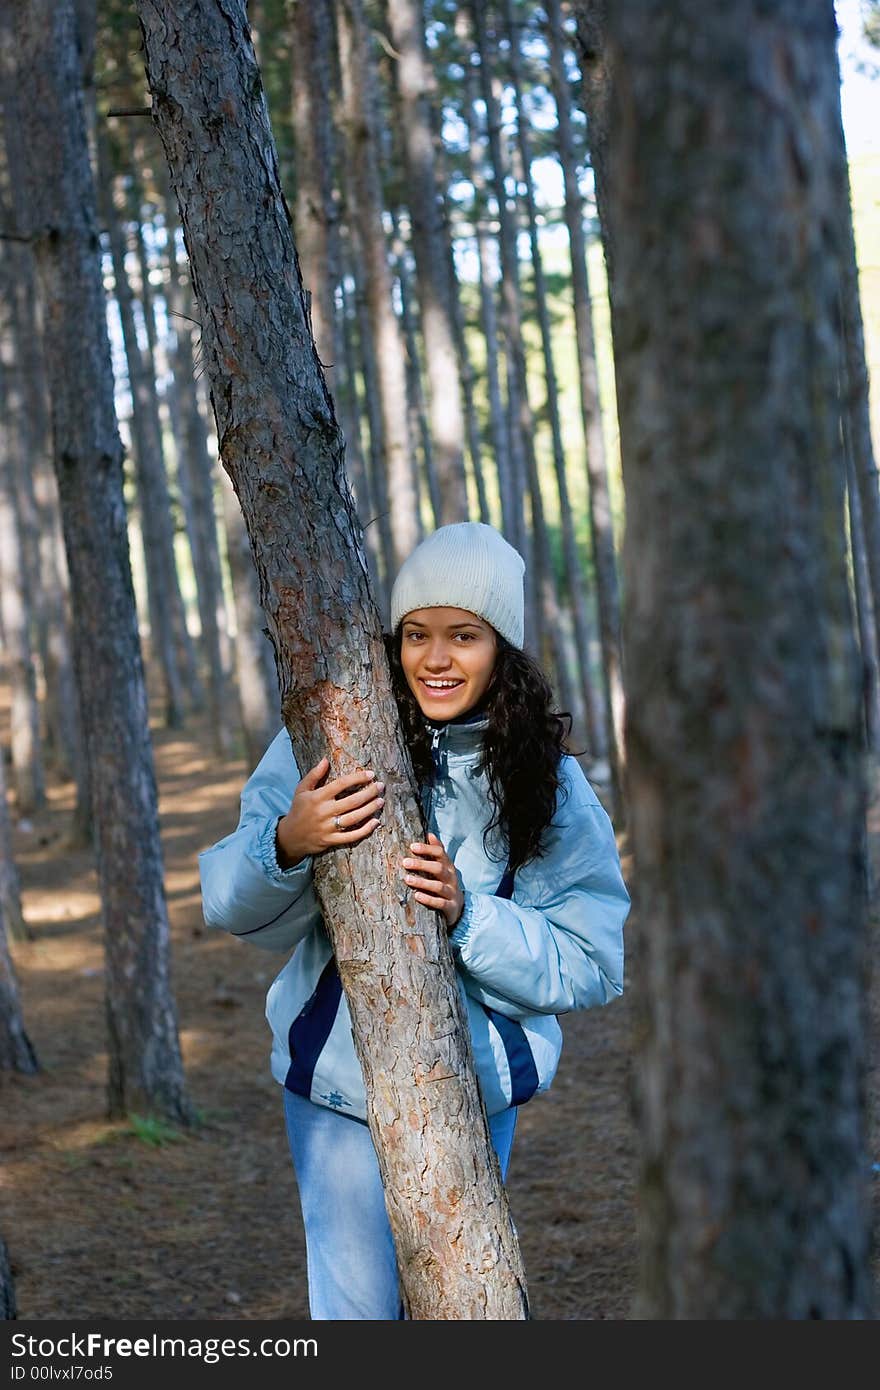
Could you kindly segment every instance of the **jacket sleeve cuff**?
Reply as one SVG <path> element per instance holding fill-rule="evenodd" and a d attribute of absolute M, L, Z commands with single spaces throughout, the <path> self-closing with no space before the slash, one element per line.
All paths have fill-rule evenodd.
<path fill-rule="evenodd" d="M 276 842 L 276 833 L 279 817 L 275 817 L 268 821 L 257 842 L 256 856 L 266 876 L 275 883 L 289 885 L 295 882 L 298 875 L 302 875 L 311 865 L 311 857 L 308 856 L 286 870 L 282 870 L 278 864 Z"/>
<path fill-rule="evenodd" d="M 449 942 L 454 954 L 459 955 L 476 927 L 478 915 L 478 895 L 465 890 L 464 895 L 464 906 L 461 917 L 449 936 Z"/>

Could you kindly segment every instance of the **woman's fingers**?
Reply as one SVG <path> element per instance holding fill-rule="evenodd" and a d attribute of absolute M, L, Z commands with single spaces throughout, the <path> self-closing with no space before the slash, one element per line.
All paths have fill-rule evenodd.
<path fill-rule="evenodd" d="M 332 804 L 332 808 L 335 814 L 343 815 L 366 805 L 376 798 L 382 798 L 385 786 L 383 782 L 370 781 L 367 785 L 343 795 L 337 795 Z"/>
<path fill-rule="evenodd" d="M 423 878 L 409 872 L 404 877 L 408 886 L 435 894 L 441 893 L 445 899 L 451 898 L 450 884 L 444 879 Z"/>
<path fill-rule="evenodd" d="M 364 838 L 377 828 L 380 822 L 378 817 L 373 817 L 364 824 L 349 830 L 334 831 L 334 847 L 339 847 L 346 844 L 355 843 Z"/>
<path fill-rule="evenodd" d="M 337 811 L 332 815 L 332 823 L 335 831 L 341 832 L 363 823 L 365 818 L 376 818 L 378 824 L 378 818 L 384 804 L 384 799 L 379 797 L 354 811 L 345 812 Z"/>
<path fill-rule="evenodd" d="M 329 768 L 329 761 L 325 756 L 312 768 L 307 771 L 301 778 L 301 785 L 307 789 L 314 790 L 326 775 Z"/>

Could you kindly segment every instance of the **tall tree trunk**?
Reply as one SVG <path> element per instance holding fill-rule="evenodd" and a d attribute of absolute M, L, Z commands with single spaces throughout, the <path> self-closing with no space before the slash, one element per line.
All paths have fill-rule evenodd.
<path fill-rule="evenodd" d="M 64 555 L 56 484 L 52 473 L 49 416 L 44 367 L 40 346 L 41 334 L 35 266 L 31 246 L 21 246 L 17 262 L 15 299 L 17 335 L 14 354 L 20 369 L 31 442 L 24 468 L 31 473 L 37 511 L 38 563 L 45 605 L 46 635 L 42 655 L 45 683 L 46 752 L 62 776 L 73 776 L 77 789 L 71 842 L 85 845 L 90 834 L 87 774 L 84 760 L 69 629 L 69 583 Z M 22 141 L 11 51 L 5 52 L 0 63 L 5 163 L 8 174 L 8 229 L 25 236 L 29 221 L 25 192 L 25 149 Z M 80 43 L 88 52 L 88 6 L 84 1 L 80 35 Z"/>
<path fill-rule="evenodd" d="M 540 331 L 554 466 L 559 501 L 564 573 L 574 627 L 579 691 L 585 718 L 587 737 L 595 759 L 605 754 L 605 736 L 590 667 L 590 625 L 588 616 L 586 585 L 577 546 L 568 488 L 567 465 L 563 443 L 556 370 L 552 350 L 552 337 L 532 178 L 532 156 L 527 114 L 522 97 L 521 64 L 518 33 L 511 0 L 505 0 L 505 22 L 509 43 L 508 60 L 517 119 L 518 168 L 514 172 L 523 185 L 534 281 L 535 304 Z M 616 817 L 620 809 L 616 786 L 613 810 Z"/>
<path fill-rule="evenodd" d="M 862 514 L 857 483 L 848 433 L 845 428 L 846 473 L 854 596 L 858 629 L 861 664 L 866 746 L 875 752 L 880 748 L 880 677 L 873 598 L 867 561 Z"/>
<path fill-rule="evenodd" d="M 437 191 L 429 102 L 437 93 L 424 51 L 422 6 L 414 0 L 387 0 L 387 10 L 395 55 L 396 83 L 402 109 L 401 137 L 416 270 L 421 327 L 424 347 L 433 460 L 438 479 L 441 509 L 438 524 L 462 521 L 469 515 L 464 463 L 464 420 L 451 295 L 443 233 L 442 208 Z"/>
<path fill-rule="evenodd" d="M 160 438 L 150 407 L 150 387 L 141 357 L 133 311 L 133 295 L 125 266 L 126 240 L 113 190 L 114 179 L 104 141 L 99 141 L 100 194 L 102 215 L 106 225 L 112 257 L 116 297 L 122 328 L 132 405 L 131 432 L 135 464 L 150 625 L 150 651 L 162 674 L 165 725 L 176 728 L 183 724 L 185 699 L 182 674 L 179 667 L 172 616 L 171 582 L 175 569 L 169 498 Z"/>
<path fill-rule="evenodd" d="M 625 559 L 628 783 L 639 896 L 652 914 L 644 944 L 637 1066 L 643 1247 L 637 1316 L 652 1319 L 852 1319 L 872 1316 L 864 1101 L 867 1010 L 863 831 L 865 807 L 859 677 L 846 575 L 839 390 L 838 293 L 842 246 L 838 199 L 844 154 L 832 0 L 706 6 L 698 0 L 618 0 L 607 12 L 613 85 L 607 192 L 614 235 L 617 379 L 627 514 Z"/>
<path fill-rule="evenodd" d="M 471 1065 L 469 1038 L 445 936 L 435 915 L 403 904 L 389 872 L 390 855 L 420 821 L 411 775 L 396 720 L 378 615 L 369 590 L 361 537 L 342 463 L 342 442 L 315 351 L 278 178 L 273 143 L 242 4 L 178 3 L 138 0 L 154 107 L 178 194 L 206 331 L 206 352 L 223 462 L 236 484 L 251 539 L 279 664 L 284 715 L 300 767 L 310 767 L 328 744 L 334 774 L 363 760 L 384 768 L 391 821 L 350 851 L 316 858 L 315 879 L 348 1001 L 367 1090 L 367 1105 L 410 1315 L 416 1319 L 526 1317 L 524 1276 Z M 233 226 L 214 215 L 231 201 L 241 213 Z M 211 71 L 212 79 L 200 86 L 197 74 Z M 242 332 L 242 313 L 250 316 L 250 332 Z M 449 1173 L 457 1175 L 451 1199 Z"/>
<path fill-rule="evenodd" d="M 871 434 L 869 387 L 859 286 L 859 277 L 852 220 L 851 195 L 848 167 L 845 162 L 840 172 L 839 211 L 843 244 L 840 275 L 840 316 L 844 346 L 843 387 L 843 409 L 849 448 L 858 489 L 867 563 L 871 579 L 876 643 L 880 650 L 880 487 Z"/>
<path fill-rule="evenodd" d="M 113 1116 L 135 1108 L 157 1109 L 185 1123 L 193 1114 L 185 1092 L 170 977 L 170 946 L 147 704 L 130 571 L 122 485 L 122 450 L 113 408 L 113 385 L 99 253 L 94 186 L 88 156 L 73 10 L 69 0 L 28 0 L 17 7 L 14 19 L 20 82 L 27 82 L 28 101 L 21 106 L 29 155 L 28 176 L 35 250 L 46 317 L 45 358 L 53 407 L 54 459 L 61 501 L 73 605 L 75 662 L 91 782 L 106 951 L 106 1004 L 109 1054 L 108 1109 Z"/>
<path fill-rule="evenodd" d="M 260 601 L 259 583 L 239 505 L 227 474 L 222 474 L 221 487 L 228 562 L 234 599 L 236 630 L 235 646 L 236 678 L 247 764 L 255 768 L 268 744 L 278 731 L 280 721 L 277 684 L 270 684 L 263 652 L 268 642 L 263 631 L 266 620 Z"/>
<path fill-rule="evenodd" d="M 23 259 L 30 253 L 12 238 L 0 240 L 0 635 L 11 696 L 11 738 L 13 777 L 19 815 L 26 816 L 37 810 L 46 799 L 33 641 L 32 584 L 35 578 L 33 560 L 24 533 L 22 476 L 32 467 L 35 445 L 34 422 L 29 412 L 21 349 L 24 328 L 19 319 L 19 286 Z M 17 221 L 5 148 L 0 148 L 0 221 L 11 231 Z"/>
<path fill-rule="evenodd" d="M 390 622 L 390 595 L 397 570 L 391 516 L 391 502 L 388 491 L 388 478 L 385 466 L 384 429 L 376 350 L 358 253 L 360 243 L 356 228 L 352 228 L 351 260 L 360 365 L 364 384 L 364 392 L 369 434 L 368 464 L 375 519 L 379 535 L 379 548 L 382 559 L 382 586 L 380 596 L 380 607 L 386 622 Z M 414 535 L 418 534 L 417 514 L 412 523 Z"/>
<path fill-rule="evenodd" d="M 408 412 L 410 425 L 410 439 L 419 439 L 422 450 L 423 470 L 435 526 L 442 524 L 443 506 L 439 477 L 434 460 L 434 452 L 422 384 L 422 373 L 414 320 L 410 306 L 412 297 L 406 245 L 401 233 L 398 213 L 392 209 L 391 214 L 393 252 L 400 306 L 400 319 L 406 350 Z M 418 542 L 425 536 L 421 518 L 421 501 L 418 470 L 414 467 L 414 488 L 417 500 L 416 517 Z M 416 463 L 415 449 L 412 454 Z"/>
<path fill-rule="evenodd" d="M 565 189 L 565 219 L 569 238 L 580 397 L 586 453 L 589 516 L 602 660 L 602 670 L 612 787 L 617 822 L 620 826 L 625 809 L 622 796 L 623 782 L 625 710 L 621 644 L 619 591 L 606 455 L 602 429 L 598 377 L 585 237 L 583 200 L 580 192 L 570 111 L 571 95 L 565 71 L 561 0 L 547 0 L 544 6 L 548 19 L 551 76 L 557 115 L 557 142 Z"/>
<path fill-rule="evenodd" d="M 345 436 L 347 467 L 362 524 L 371 517 L 371 490 L 361 449 L 356 391 L 350 378 L 343 320 L 344 309 L 337 310 L 336 293 L 344 299 L 342 241 L 340 233 L 339 200 L 334 177 L 337 167 L 337 142 L 331 104 L 337 95 L 338 75 L 333 59 L 336 48 L 332 5 L 326 4 L 297 3 L 293 12 L 292 104 L 297 156 L 296 241 L 305 284 L 311 292 L 310 309 L 312 331 Z M 371 530 L 368 557 L 373 581 L 378 585 L 377 542 Z"/>
<path fill-rule="evenodd" d="M 11 695 L 11 746 L 13 775 L 18 815 L 29 816 L 45 802 L 45 790 L 35 669 L 31 641 L 31 612 L 22 542 L 16 482 L 23 441 L 19 426 L 22 422 L 23 402 L 20 391 L 21 383 L 6 373 L 6 362 L 0 362 L 0 630 Z M 12 344 L 5 325 L 0 325 L 3 351 Z M 6 299 L 0 286 L 0 305 Z M 6 259 L 0 249 L 0 263 Z"/>
<path fill-rule="evenodd" d="M 11 940 L 28 940 L 32 936 L 23 916 L 19 877 L 13 854 L 12 831 L 7 800 L 4 761 L 4 754 L 0 749 L 0 917 L 5 923 L 7 933 Z"/>
<path fill-rule="evenodd" d="M 382 538 L 382 518 L 376 525 L 377 507 L 371 478 L 381 466 L 381 457 L 373 455 L 372 436 L 370 440 L 371 459 L 369 468 L 363 454 L 361 420 L 362 408 L 358 388 L 355 347 L 352 324 L 355 315 L 349 309 L 349 290 L 346 276 L 342 273 L 339 278 L 341 303 L 339 321 L 342 357 L 344 364 L 342 391 L 344 415 L 342 420 L 346 443 L 346 462 L 352 461 L 352 480 L 360 518 L 366 533 L 367 556 L 374 593 L 379 597 L 381 611 L 390 612 L 390 588 L 382 578 L 384 562 L 386 574 L 390 572 L 392 551 L 389 525 L 385 526 L 385 542 Z"/>
<path fill-rule="evenodd" d="M 14 1281 L 6 1242 L 0 1234 L 0 1320 L 13 1320 L 17 1318 L 17 1310 Z"/>
<path fill-rule="evenodd" d="M 408 426 L 404 343 L 394 308 L 383 220 L 383 201 L 378 159 L 374 88 L 375 72 L 362 0 L 336 0 L 347 156 L 347 212 L 355 237 L 355 248 L 374 342 L 378 391 L 382 422 L 382 440 L 396 572 L 417 543 L 417 498 L 412 477 L 412 445 Z"/>
<path fill-rule="evenodd" d="M 223 757 L 231 751 L 236 726 L 223 651 L 226 623 L 215 507 L 214 467 L 208 448 L 207 436 L 197 399 L 194 378 L 193 347 L 190 305 L 184 298 L 176 252 L 177 219 L 170 191 L 165 187 L 163 202 L 168 240 L 167 255 L 169 273 L 167 303 L 174 327 L 173 375 L 179 418 L 177 463 L 179 484 L 188 514 L 187 523 L 196 582 L 202 641 L 208 671 L 207 692 L 208 712 L 214 751 Z"/>
<path fill-rule="evenodd" d="M 9 1070 L 31 1075 L 39 1069 L 36 1054 L 25 1030 L 16 976 L 9 948 L 9 937 L 25 941 L 30 935 L 22 916 L 18 877 L 13 858 L 6 795 L 4 760 L 0 751 L 0 1073 Z"/>
<path fill-rule="evenodd" d="M 489 239 L 485 225 L 487 191 L 481 151 L 474 127 L 474 105 L 477 98 L 477 83 L 473 62 L 471 28 L 467 8 L 460 8 L 456 13 L 455 30 L 461 47 L 465 78 L 466 101 L 464 118 L 469 156 L 469 170 L 474 192 L 473 217 L 479 272 L 480 320 L 486 347 L 486 371 L 490 432 L 498 480 L 502 532 L 513 545 L 522 528 L 521 517 L 522 500 L 516 489 L 507 438 L 502 397 L 498 356 L 498 329 L 493 278 L 489 252 Z"/>
<path fill-rule="evenodd" d="M 5 922 L 0 905 L 0 1073 L 11 1071 L 30 1075 L 39 1071 L 37 1056 L 25 1029 L 16 977 L 9 949 Z"/>

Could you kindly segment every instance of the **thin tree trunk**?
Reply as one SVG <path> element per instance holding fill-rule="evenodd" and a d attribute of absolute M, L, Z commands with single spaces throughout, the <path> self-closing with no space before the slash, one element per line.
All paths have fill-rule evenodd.
<path fill-rule="evenodd" d="M 382 578 L 383 542 L 381 532 L 382 521 L 376 522 L 377 509 L 370 476 L 380 464 L 378 454 L 369 470 L 363 455 L 361 421 L 361 405 L 358 391 L 355 347 L 353 339 L 348 287 L 344 273 L 339 278 L 341 300 L 339 320 L 342 357 L 344 364 L 342 391 L 344 413 L 342 420 L 346 443 L 347 472 L 350 463 L 354 474 L 352 480 L 359 516 L 366 533 L 367 556 L 374 593 L 380 597 L 380 610 L 390 612 L 390 586 L 386 586 Z M 390 566 L 391 544 L 389 524 L 387 530 L 386 573 Z"/>
<path fill-rule="evenodd" d="M 858 486 L 853 463 L 848 433 L 844 424 L 844 436 L 853 582 L 861 661 L 866 745 L 875 753 L 880 747 L 880 677 L 873 600 L 865 547 L 863 523 Z"/>
<path fill-rule="evenodd" d="M 374 88 L 375 72 L 362 0 L 337 0 L 337 17 L 347 153 L 347 213 L 356 235 L 356 251 L 375 348 L 375 363 L 382 424 L 382 443 L 388 494 L 395 574 L 417 543 L 417 498 L 412 477 L 412 445 L 408 426 L 404 342 L 394 308 L 383 221 L 383 199 L 378 162 Z"/>
<path fill-rule="evenodd" d="M 14 1281 L 6 1242 L 0 1234 L 0 1320 L 13 1320 L 17 1318 L 17 1310 Z"/>
<path fill-rule="evenodd" d="M 595 759 L 605 754 L 605 736 L 590 667 L 590 625 L 588 616 L 586 586 L 577 546 L 568 488 L 567 465 L 563 443 L 556 370 L 552 350 L 552 338 L 532 179 L 532 157 L 527 115 L 523 105 L 519 40 L 511 0 L 505 0 L 505 22 L 509 43 L 508 58 L 517 122 L 518 167 L 514 172 L 523 185 L 534 281 L 535 304 L 540 331 L 554 466 L 559 502 L 564 573 L 576 638 L 576 670 L 579 676 L 578 687 L 585 718 L 588 743 Z M 614 814 L 619 812 L 619 798 L 615 797 Z"/>
<path fill-rule="evenodd" d="M 197 399 L 194 378 L 192 330 L 180 278 L 176 252 L 177 220 L 170 191 L 165 188 L 163 202 L 168 240 L 167 255 L 169 273 L 167 303 L 174 327 L 175 343 L 172 366 L 179 421 L 177 462 L 179 484 L 184 502 L 196 584 L 203 649 L 208 671 L 207 692 L 208 713 L 214 750 L 220 757 L 230 754 L 236 726 L 223 652 L 226 623 L 214 496 L 214 467 L 208 449 L 207 436 Z"/>
<path fill-rule="evenodd" d="M 844 346 L 844 396 L 843 405 L 849 449 L 858 489 L 867 563 L 871 581 L 876 644 L 880 650 L 880 485 L 871 434 L 869 387 L 859 286 L 859 277 L 852 221 L 850 184 L 848 166 L 844 164 L 840 174 L 839 211 L 843 244 L 840 275 L 840 313 Z"/>
<path fill-rule="evenodd" d="M 73 603 L 75 663 L 91 779 L 107 965 L 106 1003 L 109 1054 L 108 1109 L 111 1116 L 145 1106 L 187 1123 L 193 1114 L 185 1090 L 170 977 L 170 947 L 146 696 L 130 572 L 122 486 L 122 450 L 113 408 L 113 385 L 99 254 L 94 185 L 89 164 L 73 9 L 68 0 L 27 0 L 15 9 L 15 35 L 20 81 L 27 81 L 28 102 L 21 107 L 29 155 L 28 176 L 36 257 L 46 317 L 45 358 L 53 409 L 54 460 L 59 487 Z"/>
<path fill-rule="evenodd" d="M 358 329 L 358 345 L 364 388 L 369 434 L 369 470 L 375 515 L 378 526 L 382 569 L 381 608 L 386 622 L 390 622 L 390 595 L 397 569 L 391 515 L 391 502 L 388 491 L 388 478 L 385 466 L 384 429 L 376 349 L 362 276 L 359 272 L 362 261 L 359 255 L 360 243 L 357 228 L 352 227 L 352 276 L 354 283 L 355 312 Z M 413 519 L 413 534 L 418 535 L 417 512 Z"/>
<path fill-rule="evenodd" d="M 865 1100 L 867 1002 L 863 827 L 865 811 L 860 681 L 846 574 L 839 394 L 838 290 L 843 244 L 838 206 L 844 155 L 832 0 L 706 6 L 699 0 L 616 0 L 607 13 L 612 72 L 608 197 L 614 234 L 617 379 L 628 524 L 624 549 L 628 783 L 638 894 L 651 915 L 639 970 L 637 1096 L 641 1136 L 642 1260 L 636 1316 L 649 1319 L 862 1319 L 872 1317 Z"/>
<path fill-rule="evenodd" d="M 490 509 L 485 485 L 480 428 L 474 396 L 475 376 L 467 340 L 464 309 L 461 301 L 455 257 L 454 238 L 446 192 L 450 179 L 441 132 L 442 111 L 436 103 L 432 105 L 432 138 L 434 142 L 436 193 L 441 209 L 443 248 L 446 264 L 453 329 L 464 407 L 467 444 L 471 462 L 480 520 L 485 524 L 491 524 Z"/>
<path fill-rule="evenodd" d="M 85 845 L 90 834 L 87 775 L 83 751 L 69 630 L 69 582 L 64 558 L 57 490 L 51 466 L 51 446 L 45 374 L 40 346 L 41 330 L 33 249 L 22 245 L 15 271 L 16 359 L 21 375 L 30 440 L 23 471 L 32 481 L 38 541 L 37 565 L 45 608 L 45 645 L 41 647 L 45 688 L 46 753 L 60 775 L 73 777 L 77 789 L 71 842 Z M 4 150 L 8 181 L 8 230 L 24 235 L 29 222 L 25 194 L 24 144 L 21 138 L 17 98 L 7 56 L 2 70 Z M 88 48 L 89 18 L 86 14 L 79 38 Z"/>
<path fill-rule="evenodd" d="M 399 215 L 393 209 L 391 213 L 393 254 L 400 302 L 400 319 L 406 350 L 408 412 L 411 440 L 420 439 L 422 451 L 423 469 L 435 526 L 442 525 L 443 505 L 439 476 L 435 465 L 433 448 L 422 384 L 422 372 L 414 322 L 411 310 L 411 288 L 406 246 L 400 230 Z M 418 500 L 416 514 L 418 542 L 425 536 L 421 519 L 421 503 L 418 474 L 418 469 L 414 467 L 414 489 Z"/>
<path fill-rule="evenodd" d="M 3 751 L 0 749 L 0 916 L 5 922 L 8 935 L 12 940 L 29 940 L 32 934 L 23 917 L 19 877 L 13 853 L 12 831 L 7 800 Z"/>
<path fill-rule="evenodd" d="M 22 509 L 29 499 L 21 487 L 21 478 L 32 465 L 36 441 L 28 404 L 21 348 L 24 327 L 19 317 L 19 289 L 23 260 L 31 253 L 12 239 L 0 239 L 0 633 L 11 698 L 11 741 L 13 776 L 19 816 L 28 816 L 45 802 L 45 784 L 32 634 L 34 630 L 31 583 L 35 580 L 33 545 L 28 546 Z M 0 223 L 11 232 L 17 221 L 11 186 L 11 174 L 4 148 L 0 149 Z M 14 121 L 14 104 L 4 91 L 4 104 Z"/>
<path fill-rule="evenodd" d="M 150 650 L 162 673 L 165 726 L 181 727 L 184 716 L 184 692 L 172 621 L 170 585 L 174 561 L 169 499 L 160 442 L 154 430 L 149 408 L 149 389 L 137 339 L 133 310 L 133 297 L 125 266 L 125 238 L 113 194 L 114 179 L 103 142 L 99 142 L 100 198 L 112 256 L 116 298 L 119 309 L 131 395 L 131 435 L 136 469 L 140 526 L 144 555 L 150 629 Z"/>
<path fill-rule="evenodd" d="M 444 930 L 435 915 L 403 903 L 389 871 L 389 856 L 420 822 L 411 774 L 396 720 L 379 620 L 369 589 L 361 536 L 343 467 L 341 438 L 308 327 L 306 307 L 278 179 L 272 138 L 242 4 L 176 3 L 138 0 L 154 107 L 178 193 L 206 332 L 206 355 L 224 465 L 234 479 L 255 554 L 279 665 L 284 715 L 300 767 L 311 766 L 328 745 L 334 775 L 362 760 L 381 767 L 389 789 L 390 823 L 348 852 L 316 857 L 315 881 L 349 1006 L 366 1085 L 369 1122 L 380 1165 L 406 1300 L 412 1318 L 524 1318 L 527 1310 L 521 1262 L 472 1069 L 469 1038 Z M 215 222 L 212 209 L 231 203 L 241 212 L 235 223 Z M 251 306 L 250 332 L 241 332 L 242 314 Z M 197 74 L 209 71 L 213 79 L 200 87 Z"/>
<path fill-rule="evenodd" d="M 36 1054 L 25 1030 L 16 976 L 9 948 L 9 938 L 27 940 L 30 936 L 22 914 L 18 876 L 13 858 L 6 794 L 4 760 L 0 751 L 0 1073 L 10 1070 L 31 1075 L 39 1069 Z"/>
<path fill-rule="evenodd" d="M 474 209 L 473 216 L 479 271 L 480 320 L 486 347 L 486 369 L 490 430 L 498 481 L 502 531 L 513 545 L 522 528 L 521 517 L 522 501 L 516 490 L 509 450 L 502 398 L 498 357 L 498 328 L 492 270 L 489 258 L 489 242 L 484 224 L 487 194 L 481 151 L 475 133 L 473 123 L 477 86 L 472 58 L 471 28 L 467 9 L 459 8 L 455 18 L 456 34 L 462 48 L 462 61 L 464 66 L 466 103 L 464 117 L 469 155 L 469 171 L 474 190 Z"/>
<path fill-rule="evenodd" d="M 395 55 L 396 84 L 402 109 L 401 137 L 417 284 L 427 383 L 433 463 L 437 474 L 440 502 L 439 525 L 464 520 L 469 515 L 464 463 L 464 420 L 451 295 L 444 241 L 441 204 L 438 198 L 429 103 L 437 94 L 424 51 L 422 6 L 414 0 L 387 0 L 387 9 Z"/>
<path fill-rule="evenodd" d="M 544 7 L 549 21 L 550 68 L 557 115 L 557 143 L 565 190 L 565 218 L 569 238 L 580 397 L 586 453 L 589 516 L 602 661 L 602 673 L 615 820 L 619 827 L 626 809 L 623 801 L 624 727 L 625 713 L 620 624 L 620 602 L 607 464 L 603 434 L 584 225 L 583 199 L 580 192 L 570 111 L 571 96 L 565 70 L 561 0 L 547 0 Z"/>
<path fill-rule="evenodd" d="M 260 601 L 259 583 L 239 505 L 229 478 L 223 472 L 221 488 L 227 555 L 233 593 L 236 629 L 235 644 L 236 680 L 247 763 L 252 768 L 256 766 L 272 738 L 277 734 L 280 722 L 276 686 L 269 684 L 263 653 L 267 640 L 263 633 L 266 620 Z"/>
<path fill-rule="evenodd" d="M 35 1051 L 26 1031 L 22 1014 L 18 987 L 9 948 L 5 921 L 0 910 L 0 1074 L 11 1071 L 22 1074 L 30 1075 L 39 1072 L 39 1065 Z"/>

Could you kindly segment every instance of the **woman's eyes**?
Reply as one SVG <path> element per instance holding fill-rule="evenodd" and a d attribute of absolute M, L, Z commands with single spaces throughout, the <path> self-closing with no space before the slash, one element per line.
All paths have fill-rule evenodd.
<path fill-rule="evenodd" d="M 453 635 L 453 640 L 460 639 L 466 644 L 476 640 L 476 634 L 465 632 L 460 632 Z M 413 641 L 420 641 L 427 635 L 423 633 L 414 631 L 410 631 L 407 635 L 408 640 Z"/>

